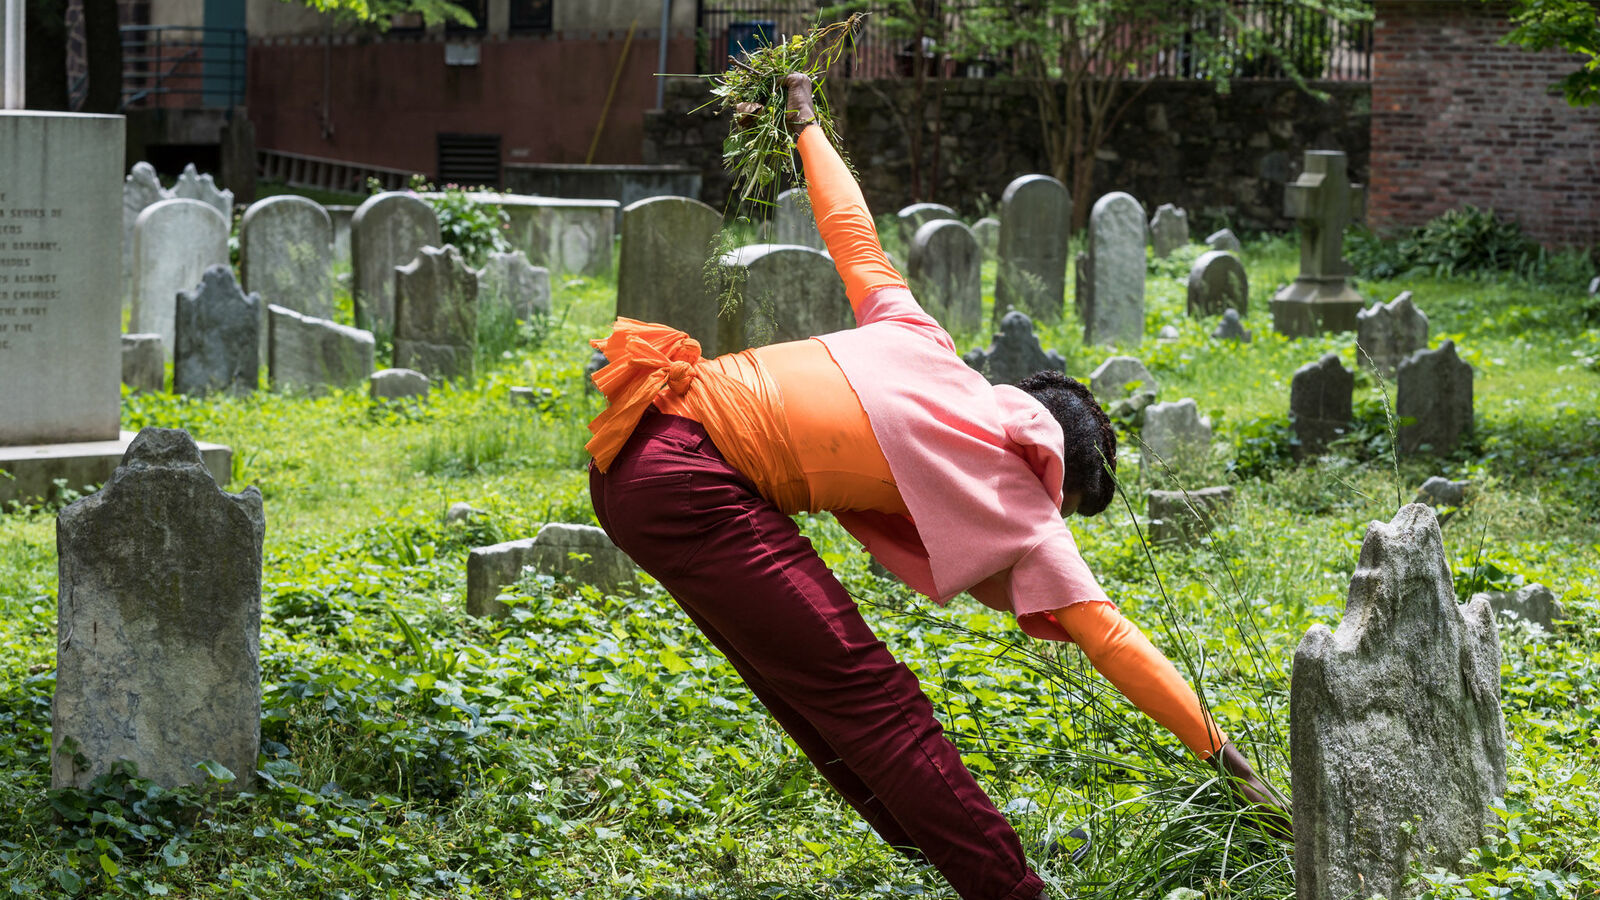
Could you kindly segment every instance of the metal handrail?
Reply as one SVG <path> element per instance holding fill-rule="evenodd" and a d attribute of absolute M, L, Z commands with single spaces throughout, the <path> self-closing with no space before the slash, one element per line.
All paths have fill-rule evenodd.
<path fill-rule="evenodd" d="M 178 107 L 225 108 L 243 103 L 247 79 L 248 30 L 197 26 L 151 25 L 147 26 L 124 26 L 120 29 L 123 50 L 122 109 Z"/>

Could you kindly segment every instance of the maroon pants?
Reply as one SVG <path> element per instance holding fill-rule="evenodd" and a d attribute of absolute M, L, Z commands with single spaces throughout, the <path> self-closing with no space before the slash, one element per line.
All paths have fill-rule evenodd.
<path fill-rule="evenodd" d="M 964 900 L 1031 900 L 1044 888 L 1028 867 L 1017 836 L 961 762 L 913 674 L 875 636 L 853 601 L 788 516 L 758 494 L 751 482 L 728 464 L 696 422 L 651 410 L 604 475 L 591 467 L 591 495 L 599 521 L 617 545 L 669 590 L 686 613 L 727 658 L 764 705 L 833 786 L 891 846 L 934 864 Z"/>

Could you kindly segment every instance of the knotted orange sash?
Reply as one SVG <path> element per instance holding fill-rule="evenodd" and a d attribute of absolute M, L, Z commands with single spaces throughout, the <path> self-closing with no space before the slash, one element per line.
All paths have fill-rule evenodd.
<path fill-rule="evenodd" d="M 677 394 L 684 395 L 697 375 L 696 367 L 702 362 L 700 344 L 683 332 L 666 326 L 619 317 L 609 337 L 591 341 L 591 345 L 603 352 L 610 362 L 593 375 L 593 381 L 609 402 L 609 407 L 588 425 L 594 437 L 585 445 L 601 471 L 606 471 L 648 407 L 664 387 L 669 387 Z"/>

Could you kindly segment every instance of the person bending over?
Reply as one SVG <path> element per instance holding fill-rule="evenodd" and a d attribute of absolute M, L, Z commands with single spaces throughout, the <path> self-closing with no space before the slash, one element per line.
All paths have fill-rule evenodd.
<path fill-rule="evenodd" d="M 593 342 L 609 360 L 592 378 L 610 404 L 592 423 L 590 483 L 595 514 L 614 542 L 665 587 L 838 793 L 894 848 L 936 867 L 962 899 L 1042 898 L 1043 882 L 1029 867 L 1015 832 L 964 766 L 913 673 L 892 655 L 790 517 L 795 513 L 828 510 L 876 559 L 907 584 L 942 605 L 963 592 L 1013 615 L 1024 633 L 1046 640 L 1073 641 L 1117 688 L 1194 752 L 1233 776 L 1236 791 L 1252 802 L 1270 803 L 1268 790 L 1209 717 L 1173 665 L 1112 605 L 1081 557 L 1062 517 L 1099 514 L 1113 500 L 1116 438 L 1106 415 L 1083 385 L 1056 372 L 1041 372 L 1014 386 L 990 384 L 961 360 L 949 335 L 919 305 L 882 250 L 859 187 L 815 121 L 809 78 L 790 75 L 787 102 L 818 225 L 843 280 L 858 328 L 702 360 L 697 342 L 667 326 L 619 318 L 610 336 Z"/>

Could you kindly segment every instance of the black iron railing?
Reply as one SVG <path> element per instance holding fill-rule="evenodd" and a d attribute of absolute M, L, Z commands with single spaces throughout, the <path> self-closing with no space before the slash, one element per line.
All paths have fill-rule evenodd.
<path fill-rule="evenodd" d="M 248 36 L 247 30 L 182 26 L 123 26 L 121 30 L 123 59 L 122 108 L 228 108 L 244 103 L 247 74 Z"/>

